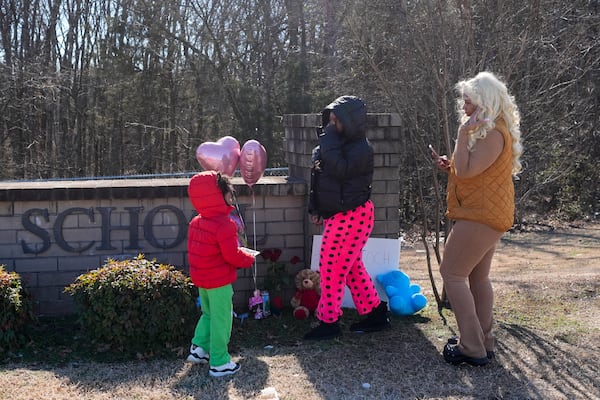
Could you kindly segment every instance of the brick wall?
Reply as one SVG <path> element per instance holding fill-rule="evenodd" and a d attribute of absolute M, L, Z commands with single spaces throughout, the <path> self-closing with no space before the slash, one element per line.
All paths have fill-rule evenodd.
<path fill-rule="evenodd" d="M 63 315 L 73 311 L 72 299 L 62 292 L 79 275 L 102 265 L 108 258 L 121 259 L 143 253 L 147 257 L 188 270 L 186 254 L 187 223 L 195 213 L 187 197 L 188 178 L 138 179 L 8 182 L 0 182 L 0 264 L 4 264 L 7 270 L 19 272 L 35 299 L 38 313 L 44 315 Z M 233 179 L 251 245 L 256 241 L 258 249 L 279 248 L 284 250 L 280 260 L 285 261 L 297 256 L 309 263 L 313 235 L 321 232 L 308 222 L 306 211 L 307 188 L 310 176 L 310 154 L 316 143 L 315 127 L 319 124 L 319 115 L 287 115 L 284 119 L 289 177 L 264 177 L 251 189 L 239 178 Z M 398 141 L 400 129 L 397 116 L 393 114 L 369 114 L 369 137 L 375 148 L 375 170 L 372 196 L 376 209 L 376 220 L 373 237 L 398 238 Z M 244 309 L 254 287 L 253 268 L 239 272 L 234 288 L 236 309 Z M 259 287 L 266 273 L 267 264 L 258 256 L 256 274 Z M 292 275 L 307 265 L 302 262 L 289 267 Z"/>

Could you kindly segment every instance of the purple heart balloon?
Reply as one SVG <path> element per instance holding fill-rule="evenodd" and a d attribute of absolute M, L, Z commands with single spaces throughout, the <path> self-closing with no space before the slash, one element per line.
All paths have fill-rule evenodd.
<path fill-rule="evenodd" d="M 196 158 L 201 166 L 206 170 L 213 170 L 232 177 L 238 164 L 240 157 L 240 146 L 238 141 L 234 138 L 230 136 L 226 136 L 215 142 L 205 142 L 198 146 L 196 150 Z"/>
<path fill-rule="evenodd" d="M 240 169 L 241 175 L 245 183 L 249 186 L 251 186 L 257 182 L 262 176 L 266 168 L 267 157 L 265 148 L 256 140 L 249 140 L 243 145 L 240 156 Z"/>

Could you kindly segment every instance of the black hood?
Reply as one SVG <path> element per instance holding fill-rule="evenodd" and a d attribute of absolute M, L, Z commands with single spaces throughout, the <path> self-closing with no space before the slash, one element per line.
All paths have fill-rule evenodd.
<path fill-rule="evenodd" d="M 335 100 L 324 109 L 322 113 L 322 123 L 324 128 L 329 122 L 329 116 L 332 111 L 344 126 L 344 135 L 348 140 L 352 141 L 360 138 L 365 137 L 366 127 L 366 105 L 361 99 L 355 96 L 346 95 L 340 97 Z"/>

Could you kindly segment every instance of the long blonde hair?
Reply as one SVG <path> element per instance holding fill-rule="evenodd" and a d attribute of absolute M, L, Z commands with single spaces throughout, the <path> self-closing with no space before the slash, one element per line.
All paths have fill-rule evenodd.
<path fill-rule="evenodd" d="M 489 119 L 489 122 L 485 123 L 469 137 L 468 150 L 472 151 L 477 140 L 485 138 L 489 130 L 494 129 L 495 125 L 494 121 L 499 117 L 503 118 L 512 137 L 512 174 L 516 176 L 521 171 L 521 167 L 520 157 L 523 151 L 521 143 L 520 118 L 520 114 L 513 96 L 509 94 L 506 85 L 501 81 L 492 73 L 487 71 L 481 72 L 471 79 L 458 82 L 456 88 L 460 95 L 457 104 L 461 123 L 467 122 L 468 118 L 463 109 L 464 99 L 467 96 L 474 105 L 480 107 L 481 111 L 479 112 L 478 119 Z"/>

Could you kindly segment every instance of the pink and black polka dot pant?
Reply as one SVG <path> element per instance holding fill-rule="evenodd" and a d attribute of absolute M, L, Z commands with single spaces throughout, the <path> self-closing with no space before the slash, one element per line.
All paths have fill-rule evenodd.
<path fill-rule="evenodd" d="M 370 200 L 352 210 L 338 213 L 324 221 L 324 231 L 320 254 L 321 295 L 316 314 L 317 318 L 323 322 L 330 323 L 337 321 L 342 314 L 341 307 L 344 295 L 345 285 L 349 288 L 353 301 L 359 314 L 363 315 L 369 313 L 381 303 L 373 282 L 366 269 L 362 260 L 362 251 L 373 229 L 374 217 L 374 205 Z"/>

